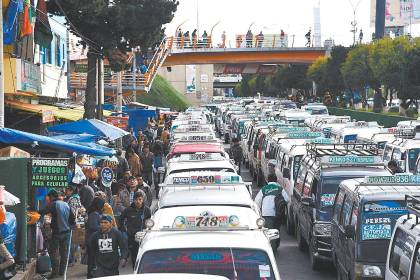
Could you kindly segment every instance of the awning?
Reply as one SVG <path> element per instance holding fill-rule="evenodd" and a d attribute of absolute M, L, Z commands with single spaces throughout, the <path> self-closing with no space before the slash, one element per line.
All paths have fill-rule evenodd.
<path fill-rule="evenodd" d="M 84 143 L 76 143 L 52 138 L 52 137 L 38 135 L 17 130 L 6 128 L 2 128 L 0 131 L 0 142 L 5 144 L 12 145 L 29 145 L 38 144 L 41 148 L 46 147 L 55 150 L 71 153 L 75 152 L 80 154 L 84 154 L 98 156 L 111 156 L 116 153 L 114 150 L 109 148 L 94 144 L 94 143 L 89 144 L 89 146 Z"/>
<path fill-rule="evenodd" d="M 84 114 L 84 107 L 76 108 L 61 108 L 56 106 L 39 104 L 30 104 L 17 101 L 13 100 L 5 100 L 6 106 L 24 111 L 29 112 L 35 113 L 41 115 L 43 111 L 51 111 L 56 119 L 61 119 L 69 121 L 76 121 L 82 119 Z M 112 115 L 110 111 L 104 111 L 104 116 Z"/>
<path fill-rule="evenodd" d="M 88 134 L 93 135 L 100 138 L 104 138 L 108 139 L 112 141 L 121 138 L 129 133 L 119 128 L 102 121 L 94 119 L 89 120 L 82 120 L 74 122 L 71 122 L 54 126 L 49 127 L 48 130 L 49 133 L 70 134 Z"/>

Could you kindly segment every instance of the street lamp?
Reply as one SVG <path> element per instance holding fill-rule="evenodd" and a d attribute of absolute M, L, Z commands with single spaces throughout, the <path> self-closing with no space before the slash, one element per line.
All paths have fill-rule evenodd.
<path fill-rule="evenodd" d="M 356 39 L 357 25 L 356 16 L 356 12 L 358 8 L 358 7 L 362 0 L 358 0 L 357 4 L 355 5 L 354 6 L 352 0 L 348 0 L 348 1 L 352 7 L 353 13 L 353 21 L 351 23 L 352 28 L 351 32 L 353 33 L 353 45 L 357 44 L 356 43 Z"/>
<path fill-rule="evenodd" d="M 256 22 L 252 22 L 249 26 L 247 31 L 251 29 L 251 28 L 255 23 Z"/>

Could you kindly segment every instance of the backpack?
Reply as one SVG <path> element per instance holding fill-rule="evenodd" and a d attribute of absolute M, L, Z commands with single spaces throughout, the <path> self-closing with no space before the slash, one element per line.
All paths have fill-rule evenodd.
<path fill-rule="evenodd" d="M 287 203 L 284 198 L 281 190 L 279 190 L 274 199 L 276 218 L 279 220 L 281 224 L 285 224 L 286 218 L 286 211 Z"/>

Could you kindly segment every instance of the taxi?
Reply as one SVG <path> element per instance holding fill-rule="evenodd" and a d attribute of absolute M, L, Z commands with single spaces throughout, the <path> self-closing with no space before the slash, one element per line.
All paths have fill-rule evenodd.
<path fill-rule="evenodd" d="M 358 135 L 370 134 L 371 135 L 375 133 L 379 133 L 382 129 L 377 122 L 371 122 L 360 121 L 356 122 L 347 123 L 344 127 L 340 126 L 339 128 L 335 128 L 331 130 L 331 134 L 330 138 L 331 138 L 337 143 L 356 143 Z"/>
<path fill-rule="evenodd" d="M 385 147 L 386 143 L 396 140 L 395 133 L 397 128 L 393 127 L 394 128 L 384 128 L 379 131 L 381 132 L 373 133 L 367 133 L 359 134 L 357 137 L 357 142 L 359 143 L 363 143 L 370 144 L 370 143 L 379 145 L 378 146 L 378 148 L 383 150 Z"/>
<path fill-rule="evenodd" d="M 182 154 L 178 157 L 170 159 L 167 163 L 166 176 L 183 172 L 194 172 L 205 171 L 220 172 L 222 171 L 236 174 L 238 170 L 238 167 L 234 165 L 233 161 L 223 155 L 214 153 L 197 153 L 193 154 Z"/>
<path fill-rule="evenodd" d="M 164 183 L 160 184 L 161 190 L 158 197 L 161 197 L 168 192 L 171 192 L 183 190 L 198 189 L 202 188 L 206 189 L 208 188 L 212 189 L 216 188 L 221 189 L 221 188 L 242 189 L 247 191 L 250 196 L 252 193 L 252 183 L 243 182 L 242 177 L 234 172 L 228 171 L 187 171 L 169 175 L 165 179 Z"/>
<path fill-rule="evenodd" d="M 146 221 L 147 230 L 136 234 L 136 241 L 141 242 L 135 265 L 135 273 L 139 274 L 156 273 L 191 273 L 223 276 L 229 279 L 280 279 L 275 257 L 269 242 L 279 238 L 278 230 L 264 228 L 264 219 L 260 218 L 253 221 L 247 216 L 238 211 L 239 207 L 234 208 L 229 207 L 211 210 L 198 206 L 195 211 L 182 212 L 174 211 L 169 215 L 163 215 L 157 221 L 151 220 Z"/>
<path fill-rule="evenodd" d="M 290 109 L 292 110 L 283 111 L 280 113 L 279 118 L 287 123 L 294 124 L 304 124 L 304 123 L 306 119 L 311 117 L 312 115 L 308 111 L 297 109 Z"/>
<path fill-rule="evenodd" d="M 180 142 L 176 143 L 171 147 L 167 157 L 168 160 L 172 158 L 180 156 L 182 154 L 208 153 L 218 153 L 222 155 L 226 155 L 224 147 L 222 143 L 214 143 L 200 142 L 196 143 L 184 142 Z"/>

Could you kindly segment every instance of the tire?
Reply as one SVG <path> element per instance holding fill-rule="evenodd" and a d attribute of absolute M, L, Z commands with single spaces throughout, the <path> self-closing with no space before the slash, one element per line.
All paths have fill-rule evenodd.
<path fill-rule="evenodd" d="M 311 239 L 311 245 L 309 247 L 309 251 L 310 263 L 312 270 L 316 270 L 315 271 L 319 270 L 321 265 L 321 261 L 315 256 L 315 245 L 313 239 Z"/>
<path fill-rule="evenodd" d="M 297 221 L 296 226 L 296 236 L 299 250 L 303 252 L 306 252 L 308 248 L 308 246 L 302 235 L 299 224 Z"/>
<path fill-rule="evenodd" d="M 289 212 L 286 207 L 286 231 L 288 235 L 293 235 L 294 231 L 294 224 L 293 224 L 291 215 L 289 215 Z"/>

